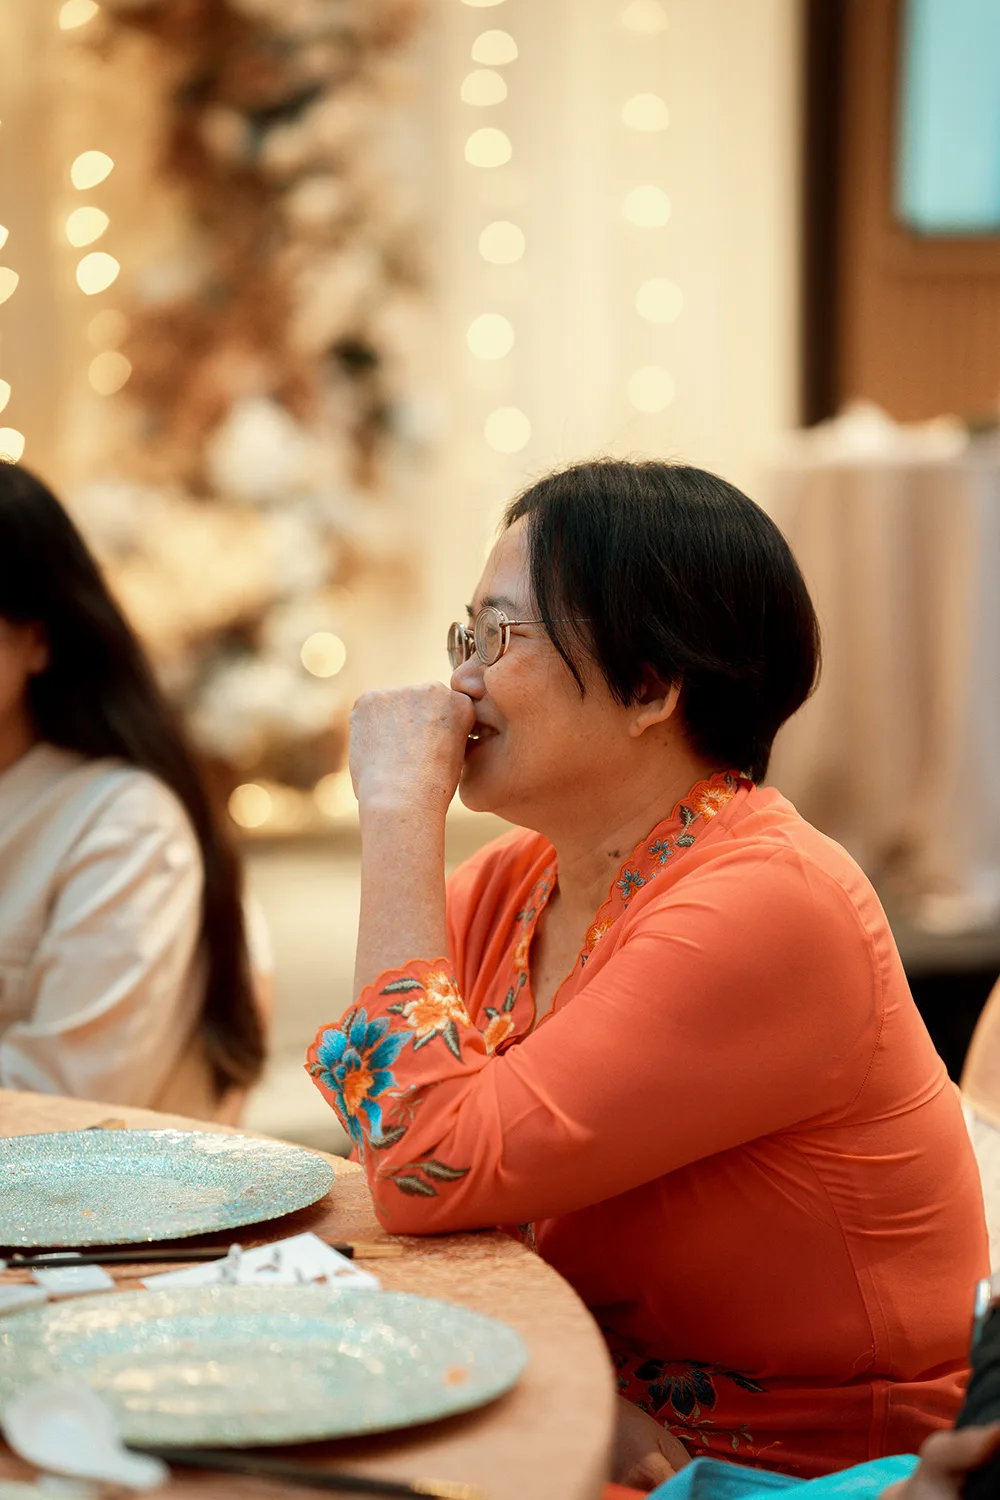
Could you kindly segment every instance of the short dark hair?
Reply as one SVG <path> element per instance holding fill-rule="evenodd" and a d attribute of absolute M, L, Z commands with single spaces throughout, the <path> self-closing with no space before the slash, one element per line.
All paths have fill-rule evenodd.
<path fill-rule="evenodd" d="M 198 843 L 203 866 L 202 937 L 206 977 L 200 1026 L 218 1094 L 231 1085 L 246 1087 L 259 1077 L 266 1057 L 263 1024 L 253 997 L 242 905 L 242 873 L 235 851 L 215 815 L 192 752 L 156 682 L 142 648 L 111 595 L 95 561 L 65 510 L 41 481 L 19 465 L 0 463 L 0 619 L 41 626 L 49 649 L 49 665 L 29 683 L 28 706 L 40 737 L 91 759 L 111 757 L 147 771 L 171 789 L 186 810 Z"/>
<path fill-rule="evenodd" d="M 820 655 L 819 625 L 803 577 L 780 530 L 759 506 L 725 480 L 695 467 L 655 461 L 634 462 L 607 459 L 583 462 L 549 475 L 518 496 L 506 509 L 505 526 L 526 517 L 533 598 L 548 635 L 584 692 L 580 653 L 593 657 L 614 697 L 624 705 L 637 701 L 647 670 L 668 684 L 682 683 L 680 707 L 687 736 L 695 751 L 719 769 L 737 769 L 760 781 L 765 775 L 776 731 L 810 695 L 818 675 Z"/>

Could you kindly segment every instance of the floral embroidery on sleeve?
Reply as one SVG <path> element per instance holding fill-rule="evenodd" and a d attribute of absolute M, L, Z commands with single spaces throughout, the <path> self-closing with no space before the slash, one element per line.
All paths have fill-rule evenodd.
<path fill-rule="evenodd" d="M 446 1184 L 458 1181 L 467 1175 L 470 1168 L 452 1166 L 435 1158 L 423 1158 L 417 1161 L 379 1170 L 376 1175 L 378 1180 L 389 1180 L 402 1192 L 410 1196 L 437 1197 L 439 1193 L 437 1184 Z"/>
<path fill-rule="evenodd" d="M 307 1071 L 329 1100 L 349 1134 L 359 1160 L 365 1165 L 371 1186 L 387 1183 L 409 1198 L 438 1198 L 442 1190 L 465 1179 L 472 1167 L 445 1161 L 420 1127 L 421 1107 L 432 1092 L 448 1079 L 462 1075 L 474 1059 L 485 1061 L 486 1050 L 481 1032 L 470 1019 L 448 959 L 441 958 L 429 963 L 417 959 L 400 970 L 389 970 L 363 992 L 361 1005 L 354 1006 L 338 1025 L 322 1029 L 308 1053 Z M 375 1191 L 379 1214 L 389 1220 L 392 1210 Z M 445 1046 L 430 1047 L 439 1038 Z"/>
<path fill-rule="evenodd" d="M 483 1032 L 487 1052 L 492 1055 L 497 1049 L 515 1030 L 513 1012 L 518 993 L 527 981 L 527 972 L 523 969 L 519 974 L 515 985 L 509 988 L 503 1004 L 500 1008 L 485 1005 L 484 1012 L 488 1023 Z"/>
<path fill-rule="evenodd" d="M 315 1060 L 308 1065 L 309 1074 L 327 1090 L 355 1146 L 363 1159 L 366 1141 L 379 1140 L 383 1130 L 382 1099 L 396 1089 L 396 1080 L 391 1068 L 410 1039 L 406 1034 L 390 1030 L 390 1022 L 384 1016 L 369 1020 L 366 1009 L 358 1007 L 347 1013 L 338 1027 L 325 1029 L 315 1049 Z"/>
<path fill-rule="evenodd" d="M 457 1025 L 468 1026 L 472 1024 L 455 981 L 447 972 L 431 971 L 422 981 L 411 976 L 405 976 L 391 982 L 379 991 L 382 996 L 402 994 L 411 996 L 408 1000 L 389 1005 L 388 1011 L 402 1017 L 414 1034 L 413 1051 L 418 1050 L 439 1036 L 455 1057 L 461 1061 L 461 1047 Z"/>

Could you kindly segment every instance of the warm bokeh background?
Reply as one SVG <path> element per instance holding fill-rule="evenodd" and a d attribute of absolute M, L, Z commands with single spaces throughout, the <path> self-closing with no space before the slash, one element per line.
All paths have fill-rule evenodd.
<path fill-rule="evenodd" d="M 356 823 L 344 764 L 346 711 L 362 687 L 445 674 L 444 631 L 468 599 L 506 498 L 549 467 L 595 452 L 679 458 L 720 471 L 770 507 L 792 539 L 816 594 L 827 633 L 828 681 L 781 746 L 774 775 L 806 812 L 858 853 L 891 906 L 914 987 L 953 1070 L 1000 956 L 1000 795 L 993 770 L 1000 728 L 1000 456 L 992 438 L 1000 384 L 1000 206 L 981 203 L 1000 83 L 985 64 L 989 0 L 262 0 L 6 0 L 0 5 L 1 449 L 35 467 L 71 505 L 154 656 L 242 836 L 276 953 L 275 1059 L 250 1119 L 280 1134 L 325 1144 L 333 1130 L 299 1067 L 308 1035 L 345 1004 L 356 919 Z M 934 193 L 958 180 L 935 133 L 944 98 L 947 119 L 964 109 L 965 197 L 940 206 Z M 494 828 L 455 810 L 451 842 L 457 860 Z"/>

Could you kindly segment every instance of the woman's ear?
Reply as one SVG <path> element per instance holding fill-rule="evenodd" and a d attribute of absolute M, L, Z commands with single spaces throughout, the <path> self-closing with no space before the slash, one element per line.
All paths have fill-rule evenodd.
<path fill-rule="evenodd" d="M 647 669 L 644 673 L 643 685 L 638 699 L 634 707 L 629 728 L 630 735 L 636 738 L 655 725 L 666 722 L 674 715 L 680 699 L 682 684 L 680 680 L 668 685 Z"/>

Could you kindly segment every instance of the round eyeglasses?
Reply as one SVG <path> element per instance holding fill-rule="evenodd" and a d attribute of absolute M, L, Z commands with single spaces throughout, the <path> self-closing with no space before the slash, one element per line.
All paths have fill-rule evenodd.
<path fill-rule="evenodd" d="M 486 606 L 476 615 L 471 628 L 460 622 L 455 622 L 449 627 L 447 647 L 449 660 L 453 670 L 469 660 L 475 651 L 484 666 L 491 666 L 500 659 L 508 647 L 511 627 L 520 625 L 545 623 L 540 620 L 512 620 L 501 610 L 493 606 Z"/>

